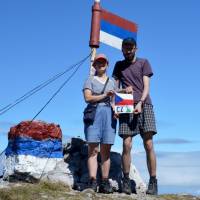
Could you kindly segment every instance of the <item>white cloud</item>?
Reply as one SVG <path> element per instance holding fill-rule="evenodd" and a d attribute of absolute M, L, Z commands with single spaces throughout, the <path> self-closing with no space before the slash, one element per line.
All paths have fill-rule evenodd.
<path fill-rule="evenodd" d="M 187 186 L 191 186 L 200 185 L 200 172 L 199 174 L 200 168 L 200 161 L 199 157 L 200 153 L 199 151 L 195 152 L 157 152 L 157 174 L 160 186 L 161 185 L 166 185 Z M 145 153 L 143 152 L 144 153 L 139 153 L 133 154 L 133 161 L 141 175 L 145 180 L 146 181 L 148 181 L 149 176 L 147 171 Z"/>
<path fill-rule="evenodd" d="M 154 144 L 183 144 L 194 143 L 198 141 L 192 141 L 181 138 L 166 138 L 162 139 L 159 139 L 154 141 Z"/>

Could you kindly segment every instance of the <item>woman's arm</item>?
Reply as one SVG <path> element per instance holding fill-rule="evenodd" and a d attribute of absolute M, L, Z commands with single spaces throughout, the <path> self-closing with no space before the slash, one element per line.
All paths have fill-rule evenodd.
<path fill-rule="evenodd" d="M 84 97 L 86 102 L 89 103 L 94 103 L 102 100 L 106 98 L 106 97 L 113 96 L 114 92 L 113 91 L 109 91 L 106 93 L 98 95 L 92 95 L 92 91 L 88 89 L 85 89 L 84 92 Z"/>

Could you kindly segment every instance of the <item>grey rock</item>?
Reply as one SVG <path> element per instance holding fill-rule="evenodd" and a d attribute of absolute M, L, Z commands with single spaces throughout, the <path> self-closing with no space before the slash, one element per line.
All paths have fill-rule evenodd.
<path fill-rule="evenodd" d="M 42 180 L 46 180 L 54 182 L 61 182 L 74 188 L 78 190 L 84 190 L 87 184 L 88 180 L 88 170 L 87 165 L 88 151 L 88 147 L 85 141 L 79 138 L 72 138 L 70 143 L 63 144 L 63 159 L 44 159 L 28 156 L 21 156 L 17 155 L 13 156 L 5 157 L 5 162 L 4 166 L 5 170 L 3 176 L 4 180 L 11 181 L 17 181 L 36 182 Z M 109 177 L 110 182 L 115 191 L 120 191 L 121 187 L 122 172 L 121 165 L 121 155 L 115 152 L 111 152 L 111 165 Z M 133 191 L 136 189 L 138 193 L 144 194 L 146 187 L 137 170 L 134 165 L 131 165 L 130 177 L 132 181 Z M 97 181 L 100 182 L 101 172 L 100 168 L 101 162 L 100 155 L 98 155 L 98 166 Z"/>

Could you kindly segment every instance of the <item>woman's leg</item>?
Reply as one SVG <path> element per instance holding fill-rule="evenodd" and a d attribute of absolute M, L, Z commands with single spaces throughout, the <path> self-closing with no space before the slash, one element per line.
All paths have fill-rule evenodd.
<path fill-rule="evenodd" d="M 108 177 L 109 179 L 110 163 L 110 153 L 111 145 L 109 144 L 101 144 L 100 149 L 101 147 L 100 151 L 101 157 L 101 164 L 102 178 L 101 183 L 99 187 L 99 192 L 103 193 L 107 193 L 108 194 L 113 192 L 113 190 L 109 182 Z"/>
<path fill-rule="evenodd" d="M 91 143 L 89 144 L 88 145 L 88 164 L 89 178 L 92 179 L 96 179 L 97 170 L 98 166 L 97 161 L 97 157 L 99 148 L 99 144 L 97 143 Z"/>
<path fill-rule="evenodd" d="M 103 179 L 108 179 L 110 167 L 110 153 L 111 145 L 109 144 L 101 144 L 100 146 L 101 162 L 102 180 Z"/>

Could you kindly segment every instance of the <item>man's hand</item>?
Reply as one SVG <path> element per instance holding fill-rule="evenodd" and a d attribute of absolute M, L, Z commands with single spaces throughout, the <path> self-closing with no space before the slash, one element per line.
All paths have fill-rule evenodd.
<path fill-rule="evenodd" d="M 119 118 L 119 114 L 118 113 L 114 113 L 114 116 L 113 114 L 114 119 L 118 119 Z"/>
<path fill-rule="evenodd" d="M 125 91 L 126 89 L 126 93 L 131 93 L 132 94 L 133 93 L 133 89 L 132 86 L 127 86 L 129 87 L 126 87 Z"/>
<path fill-rule="evenodd" d="M 135 107 L 134 112 L 133 110 L 134 114 L 138 114 L 142 112 L 142 102 L 140 100 Z"/>

